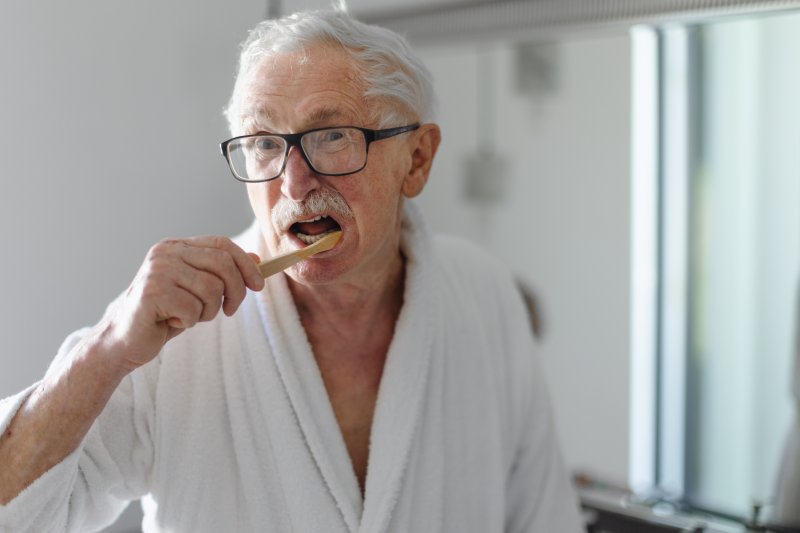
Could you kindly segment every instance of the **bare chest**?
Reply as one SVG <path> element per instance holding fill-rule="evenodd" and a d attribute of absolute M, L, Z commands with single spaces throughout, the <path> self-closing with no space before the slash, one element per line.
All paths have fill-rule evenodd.
<path fill-rule="evenodd" d="M 325 365 L 320 368 L 330 402 L 353 466 L 356 477 L 363 492 L 368 465 L 370 435 L 385 356 L 381 356 L 379 361 L 363 361 L 359 364 L 355 362 L 343 361 L 338 365 Z"/>
<path fill-rule="evenodd" d="M 357 327 L 348 334 L 319 327 L 312 320 L 304 324 L 335 416 L 350 458 L 357 479 L 363 494 L 368 466 L 370 436 L 377 398 L 387 354 L 393 335 L 396 313 L 387 315 L 386 320 L 372 319 L 367 327 Z"/>

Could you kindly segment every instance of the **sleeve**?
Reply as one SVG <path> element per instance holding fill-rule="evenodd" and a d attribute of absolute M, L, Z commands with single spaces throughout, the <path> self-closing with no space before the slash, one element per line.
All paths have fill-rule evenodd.
<path fill-rule="evenodd" d="M 508 479 L 506 532 L 511 533 L 547 533 L 556 531 L 564 533 L 586 531 L 580 517 L 577 495 L 569 479 L 563 460 L 556 433 L 556 428 L 545 383 L 538 371 L 531 390 L 531 405 L 523 425 L 519 447 Z"/>
<path fill-rule="evenodd" d="M 546 379 L 537 357 L 531 329 L 521 295 L 509 278 L 498 291 L 502 294 L 502 316 L 510 359 L 511 375 L 516 377 L 514 401 L 519 407 L 514 409 L 517 446 L 507 483 L 506 533 L 575 533 L 585 531 L 579 508 L 579 502 L 564 463 Z"/>
<path fill-rule="evenodd" d="M 45 532 L 73 532 L 97 530 L 113 522 L 132 499 L 138 498 L 147 492 L 154 454 L 151 434 L 155 415 L 153 397 L 156 365 L 156 360 L 127 376 L 117 389 L 81 444 L 69 455 L 42 475 L 6 505 L 0 505 L 0 533 Z M 0 435 L 5 430 L 30 393 L 35 389 L 36 384 L 16 395 L 0 401 Z M 61 347 L 54 363 L 67 355 L 89 330 L 82 330 L 70 336 Z"/>
<path fill-rule="evenodd" d="M 520 292 L 508 268 L 470 243 L 439 237 L 436 242 L 444 251 L 441 255 L 445 271 L 455 279 L 468 279 L 482 312 L 491 344 L 498 347 L 497 353 L 505 358 L 501 366 L 505 371 L 500 373 L 501 389 L 507 394 L 508 474 L 506 480 L 504 533 L 575 533 L 585 531 L 579 508 L 579 500 L 570 480 L 563 460 L 546 379 L 540 366 L 535 349 L 531 322 Z"/>

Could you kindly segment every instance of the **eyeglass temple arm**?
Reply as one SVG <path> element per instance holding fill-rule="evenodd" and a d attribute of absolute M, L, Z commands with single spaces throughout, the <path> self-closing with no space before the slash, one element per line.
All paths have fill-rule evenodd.
<path fill-rule="evenodd" d="M 422 125 L 419 123 L 415 123 L 409 125 L 400 127 L 387 129 L 383 130 L 373 130 L 373 140 L 380 140 L 398 135 L 406 132 L 411 131 L 418 129 Z"/>

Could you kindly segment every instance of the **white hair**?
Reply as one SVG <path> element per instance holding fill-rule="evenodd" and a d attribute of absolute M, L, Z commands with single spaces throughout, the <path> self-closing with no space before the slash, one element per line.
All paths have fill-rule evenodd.
<path fill-rule="evenodd" d="M 430 72 L 412 50 L 405 38 L 388 29 L 359 22 L 343 11 L 304 11 L 279 19 L 266 20 L 258 24 L 249 34 L 243 44 L 233 93 L 225 112 L 231 132 L 235 133 L 242 123 L 241 99 L 244 81 L 255 66 L 265 58 L 291 52 L 304 52 L 314 44 L 328 44 L 341 46 L 355 61 L 366 86 L 363 96 L 366 100 L 388 101 L 389 105 L 380 106 L 376 118 L 379 127 L 399 125 L 406 120 L 432 121 L 436 104 Z"/>

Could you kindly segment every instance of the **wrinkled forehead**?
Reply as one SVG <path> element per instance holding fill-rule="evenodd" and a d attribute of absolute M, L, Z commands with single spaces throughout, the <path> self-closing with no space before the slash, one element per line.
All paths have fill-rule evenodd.
<path fill-rule="evenodd" d="M 331 123 L 340 120 L 353 120 L 355 115 L 369 115 L 369 103 L 365 95 L 367 89 L 363 74 L 357 62 L 344 50 L 327 46 L 317 46 L 305 50 L 275 54 L 262 58 L 247 73 L 241 88 L 240 116 L 244 122 L 272 125 L 285 121 L 287 114 L 302 113 L 304 120 L 317 124 Z"/>
<path fill-rule="evenodd" d="M 268 102 L 251 101 L 242 107 L 242 122 L 245 129 L 250 132 L 261 131 L 267 131 L 277 133 L 290 133 L 286 131 L 277 131 L 276 126 L 281 124 L 284 118 L 270 106 Z M 364 121 L 350 110 L 342 106 L 333 104 L 331 105 L 324 105 L 314 108 L 303 117 L 305 129 L 335 125 L 360 125 Z"/>

